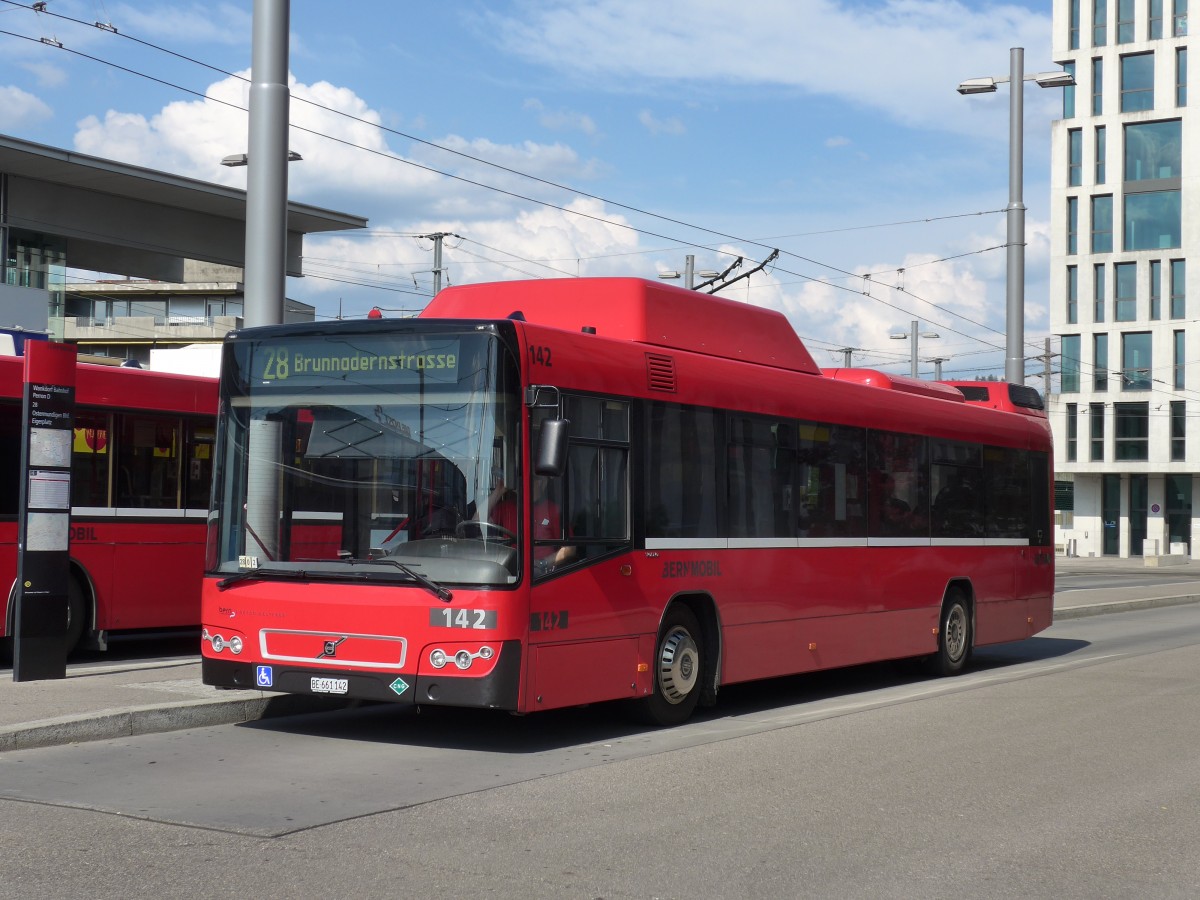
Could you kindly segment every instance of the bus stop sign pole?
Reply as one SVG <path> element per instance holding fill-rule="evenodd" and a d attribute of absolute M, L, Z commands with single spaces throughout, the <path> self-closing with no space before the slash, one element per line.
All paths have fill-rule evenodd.
<path fill-rule="evenodd" d="M 18 569 L 14 633 L 13 681 L 65 678 L 69 613 L 69 565 L 70 489 L 75 396 L 76 350 L 74 345 L 37 341 L 25 344 L 23 435 L 18 538 Z"/>

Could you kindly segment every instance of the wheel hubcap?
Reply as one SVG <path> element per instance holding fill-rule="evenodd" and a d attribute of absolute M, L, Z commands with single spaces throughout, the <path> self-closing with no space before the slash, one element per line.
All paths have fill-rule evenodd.
<path fill-rule="evenodd" d="M 677 704 L 685 700 L 697 684 L 700 672 L 698 648 L 690 633 L 684 628 L 678 627 L 671 630 L 663 641 L 659 663 L 659 681 L 664 698 L 671 704 Z"/>
<path fill-rule="evenodd" d="M 967 632 L 966 613 L 962 606 L 956 604 L 950 610 L 947 616 L 945 628 L 945 645 L 947 654 L 953 662 L 961 659 L 966 650 L 966 636 Z"/>

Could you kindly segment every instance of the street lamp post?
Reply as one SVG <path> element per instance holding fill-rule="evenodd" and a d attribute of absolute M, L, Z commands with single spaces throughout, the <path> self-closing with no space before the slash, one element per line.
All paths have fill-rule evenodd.
<path fill-rule="evenodd" d="M 689 289 L 695 289 L 695 278 L 697 274 L 702 278 L 714 278 L 718 277 L 720 273 L 713 271 L 707 271 L 695 272 L 695 256 L 688 254 L 685 259 L 685 270 L 683 275 L 684 285 Z M 659 279 L 670 280 L 679 279 L 681 274 L 677 271 L 665 271 L 658 274 Z"/>
<path fill-rule="evenodd" d="M 1024 76 L 1023 48 L 1010 48 L 1010 73 L 1008 77 L 989 77 L 968 79 L 958 86 L 957 91 L 964 95 L 995 92 L 999 83 L 1010 83 L 1009 162 L 1009 203 L 1007 209 L 1006 338 L 1005 378 L 1009 383 L 1023 384 L 1025 379 L 1024 364 L 1024 327 L 1025 207 L 1023 199 L 1023 90 L 1025 81 L 1035 81 L 1040 87 L 1067 87 L 1075 84 L 1074 77 L 1068 72 L 1061 71 Z"/>
<path fill-rule="evenodd" d="M 910 373 L 913 378 L 919 378 L 918 361 L 918 341 L 919 337 L 932 339 L 941 338 L 937 332 L 918 332 L 919 320 L 912 320 L 910 333 L 895 333 L 890 335 L 890 339 L 897 340 L 910 339 Z"/>

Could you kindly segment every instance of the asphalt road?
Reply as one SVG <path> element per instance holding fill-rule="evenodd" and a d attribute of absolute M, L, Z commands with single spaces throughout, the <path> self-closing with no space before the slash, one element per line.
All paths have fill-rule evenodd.
<path fill-rule="evenodd" d="M 926 680 L 887 664 L 723 689 L 720 706 L 679 729 L 648 731 L 632 725 L 611 705 L 518 718 L 467 711 L 372 709 L 10 753 L 0 757 L 0 886 L 21 897 L 93 896 L 430 897 L 1192 897 L 1200 895 L 1200 653 L 1200 607 L 1190 605 L 1066 621 L 1030 641 L 980 651 L 970 672 L 958 679 Z"/>

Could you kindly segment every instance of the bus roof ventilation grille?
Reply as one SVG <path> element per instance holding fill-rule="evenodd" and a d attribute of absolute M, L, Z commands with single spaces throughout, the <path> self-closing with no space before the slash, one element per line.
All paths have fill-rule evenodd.
<path fill-rule="evenodd" d="M 653 390 L 672 393 L 676 392 L 676 376 L 674 360 L 671 356 L 660 354 L 646 353 L 649 389 Z"/>

